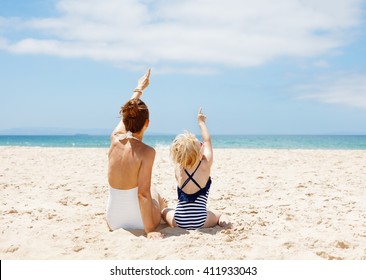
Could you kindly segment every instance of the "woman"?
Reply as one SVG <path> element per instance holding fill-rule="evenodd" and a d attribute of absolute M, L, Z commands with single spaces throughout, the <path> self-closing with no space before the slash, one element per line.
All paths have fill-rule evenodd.
<path fill-rule="evenodd" d="M 161 210 L 165 205 L 165 201 L 161 199 L 158 193 L 151 190 L 151 179 L 152 171 L 155 155 L 155 150 L 142 142 L 144 134 L 149 124 L 149 114 L 148 107 L 140 98 L 144 89 L 149 85 L 150 68 L 147 73 L 143 77 L 139 79 L 137 88 L 133 92 L 131 99 L 122 106 L 120 112 L 122 119 L 114 130 L 110 138 L 111 142 L 109 153 L 109 159 L 108 178 L 110 187 L 109 190 L 109 198 L 107 208 L 107 222 L 110 230 L 115 230 L 119 228 L 130 229 L 144 229 L 149 239 L 157 239 L 162 238 L 162 233 L 154 231 L 161 221 Z"/>

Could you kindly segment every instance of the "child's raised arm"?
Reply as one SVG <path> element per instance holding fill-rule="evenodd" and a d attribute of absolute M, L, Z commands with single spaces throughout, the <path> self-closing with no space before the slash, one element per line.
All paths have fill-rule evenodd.
<path fill-rule="evenodd" d="M 212 162 L 213 164 L 213 150 L 211 141 L 211 137 L 206 124 L 206 117 L 202 112 L 202 108 L 200 108 L 198 114 L 197 118 L 203 141 L 203 154 L 206 158 L 211 168 Z"/>

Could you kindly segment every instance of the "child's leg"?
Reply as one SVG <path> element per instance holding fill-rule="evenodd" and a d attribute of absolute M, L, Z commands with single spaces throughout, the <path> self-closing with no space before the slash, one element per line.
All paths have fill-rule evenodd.
<path fill-rule="evenodd" d="M 213 227 L 217 225 L 220 217 L 220 214 L 218 214 L 214 212 L 208 210 L 207 213 L 207 217 L 204 226 L 204 228 L 208 228 Z"/>
<path fill-rule="evenodd" d="M 175 210 L 171 208 L 166 208 L 161 211 L 161 215 L 164 221 L 171 227 L 176 227 L 175 219 L 174 218 Z"/>
<path fill-rule="evenodd" d="M 215 227 L 213 226 L 219 225 L 223 227 L 227 228 L 231 227 L 231 223 L 229 218 L 227 215 L 223 214 L 219 214 L 212 211 L 207 211 L 207 217 L 206 221 L 204 225 L 204 228 Z"/>

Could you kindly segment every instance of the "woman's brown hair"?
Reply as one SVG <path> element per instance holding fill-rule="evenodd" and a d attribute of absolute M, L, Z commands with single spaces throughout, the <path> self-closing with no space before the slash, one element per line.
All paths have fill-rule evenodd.
<path fill-rule="evenodd" d="M 133 133 L 140 132 L 149 118 L 149 111 L 147 106 L 142 100 L 138 99 L 134 98 L 136 99 L 132 99 L 127 102 L 121 107 L 120 114 L 122 116 L 123 122 L 127 131 L 129 131 Z"/>

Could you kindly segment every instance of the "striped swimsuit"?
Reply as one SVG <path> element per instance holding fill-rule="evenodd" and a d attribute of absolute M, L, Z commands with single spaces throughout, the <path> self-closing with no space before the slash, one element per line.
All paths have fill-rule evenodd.
<path fill-rule="evenodd" d="M 211 184 L 211 178 L 210 176 L 204 188 L 201 187 L 193 177 L 195 173 L 201 164 L 201 160 L 197 167 L 191 175 L 185 170 L 184 170 L 188 177 L 181 187 L 182 188 L 177 187 L 178 197 L 178 203 L 175 212 L 174 218 L 176 223 L 178 227 L 191 230 L 202 228 L 204 226 L 207 216 L 207 210 L 206 208 L 209 191 Z M 200 190 L 193 194 L 188 194 L 183 191 L 183 189 L 187 184 L 191 179 Z"/>

